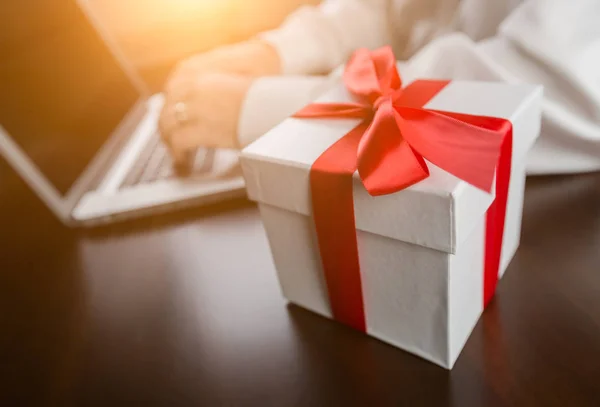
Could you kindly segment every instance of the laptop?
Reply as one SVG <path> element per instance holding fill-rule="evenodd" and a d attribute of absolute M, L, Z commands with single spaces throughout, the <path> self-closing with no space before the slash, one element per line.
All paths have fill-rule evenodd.
<path fill-rule="evenodd" d="M 150 95 L 91 12 L 86 3 L 71 0 L 51 1 L 20 0 L 4 2 L 0 6 L 0 153 L 56 215 L 67 225 L 90 225 L 169 210 L 186 205 L 208 204 L 245 195 L 244 184 L 238 164 L 238 152 L 231 150 L 200 149 L 196 155 L 189 176 L 181 177 L 176 174 L 166 147 L 161 141 L 157 126 L 163 99 L 161 94 Z"/>

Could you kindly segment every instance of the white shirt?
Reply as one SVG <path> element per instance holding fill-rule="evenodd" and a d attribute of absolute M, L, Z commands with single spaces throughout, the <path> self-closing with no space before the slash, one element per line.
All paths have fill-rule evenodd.
<path fill-rule="evenodd" d="M 275 46 L 281 56 L 284 76 L 257 79 L 247 94 L 238 129 L 241 144 L 246 145 L 320 94 L 339 74 L 339 68 L 358 47 L 376 48 L 390 43 L 401 61 L 401 75 L 406 82 L 416 78 L 466 79 L 538 83 L 544 85 L 545 96 L 541 137 L 528 158 L 528 173 L 562 173 L 600 170 L 600 23 L 600 0 L 329 0 L 316 7 L 304 7 L 292 14 L 279 29 L 262 34 L 262 38 Z"/>

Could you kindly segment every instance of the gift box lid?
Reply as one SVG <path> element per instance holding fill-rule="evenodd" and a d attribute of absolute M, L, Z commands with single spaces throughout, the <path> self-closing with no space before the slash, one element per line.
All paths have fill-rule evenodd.
<path fill-rule="evenodd" d="M 495 197 L 466 183 L 428 162 L 430 177 L 406 189 L 389 195 L 373 197 L 365 190 L 356 172 L 354 178 L 354 196 L 356 227 L 360 230 L 450 253 L 454 253 L 486 212 Z M 309 175 L 311 165 L 325 150 L 360 122 L 353 119 L 306 119 L 288 118 L 242 151 L 241 162 L 249 199 L 307 216 L 311 215 Z M 513 166 L 523 160 L 539 134 L 542 91 L 541 86 L 484 82 L 452 81 L 423 107 L 451 112 L 503 118 L 510 120 L 513 126 Z M 323 103 L 352 101 L 352 97 L 340 83 L 316 101 Z"/>

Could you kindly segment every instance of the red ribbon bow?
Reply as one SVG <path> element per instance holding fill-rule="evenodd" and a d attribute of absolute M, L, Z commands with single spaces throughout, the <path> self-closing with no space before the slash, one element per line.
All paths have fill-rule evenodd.
<path fill-rule="evenodd" d="M 357 170 L 367 191 L 372 195 L 390 194 L 408 187 L 428 177 L 429 173 L 425 159 L 474 186 L 487 192 L 491 191 L 497 165 L 496 188 L 496 199 L 487 212 L 486 233 L 486 256 L 484 290 L 485 305 L 492 298 L 497 283 L 509 181 L 512 144 L 512 127 L 510 122 L 504 119 L 446 112 L 422 108 L 425 104 L 446 86 L 450 81 L 417 80 L 404 89 L 396 67 L 396 61 L 390 46 L 375 51 L 357 50 L 346 67 L 343 79 L 346 87 L 356 99 L 356 103 L 314 103 L 297 112 L 294 117 L 307 118 L 360 118 L 362 122 L 323 153 L 311 167 L 311 184 L 313 211 L 322 261 L 334 318 L 362 331 L 366 330 L 354 216 L 352 185 L 352 175 Z"/>

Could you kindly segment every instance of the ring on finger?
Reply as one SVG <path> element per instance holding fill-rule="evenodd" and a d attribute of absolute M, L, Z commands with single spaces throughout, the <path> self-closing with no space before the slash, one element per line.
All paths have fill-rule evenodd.
<path fill-rule="evenodd" d="M 182 101 L 180 101 L 174 104 L 174 115 L 176 120 L 179 125 L 183 125 L 187 123 L 190 119 L 189 115 L 189 111 L 188 107 L 186 103 Z"/>

